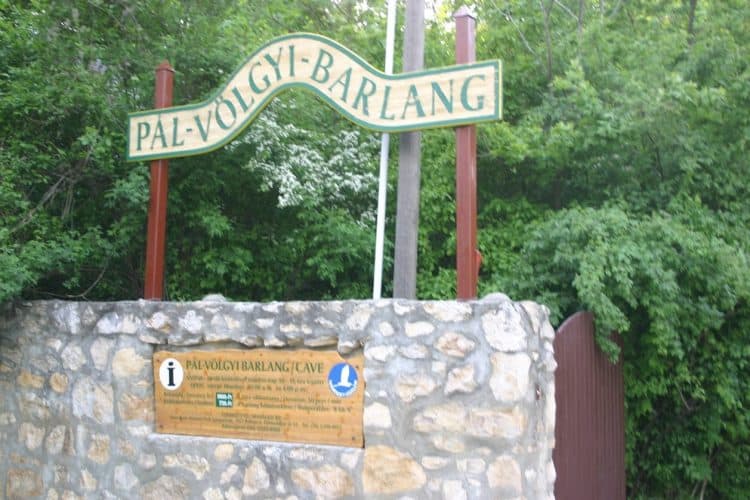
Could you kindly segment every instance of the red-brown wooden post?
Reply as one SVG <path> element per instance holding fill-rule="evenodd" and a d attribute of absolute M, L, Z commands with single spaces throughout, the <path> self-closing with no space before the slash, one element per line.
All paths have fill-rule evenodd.
<path fill-rule="evenodd" d="M 148 217 L 145 275 L 144 298 L 159 300 L 163 299 L 165 241 L 166 235 L 166 223 L 168 180 L 168 159 L 151 160 L 150 169 L 150 199 Z M 156 69 L 155 98 L 155 108 L 165 108 L 172 106 L 173 92 L 174 70 L 168 61 L 163 61 Z"/>
<path fill-rule="evenodd" d="M 456 127 L 456 183 L 457 269 L 457 299 L 476 299 L 479 267 L 481 259 L 477 246 L 477 226 L 476 173 L 476 125 Z M 475 62 L 475 18 L 466 6 L 462 6 L 454 15 L 456 26 L 456 63 L 462 64 Z"/>

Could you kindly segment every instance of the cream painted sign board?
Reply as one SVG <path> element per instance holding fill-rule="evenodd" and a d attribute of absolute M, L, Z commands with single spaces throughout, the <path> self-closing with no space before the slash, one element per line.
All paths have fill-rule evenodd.
<path fill-rule="evenodd" d="M 354 447 L 363 447 L 363 407 L 364 401 L 363 358 L 361 354 L 344 359 L 335 351 L 251 349 L 235 350 L 175 352 L 159 351 L 153 356 L 156 421 L 156 432 L 195 435 L 336 445 Z"/>
<path fill-rule="evenodd" d="M 256 51 L 212 97 L 200 103 L 129 114 L 127 158 L 131 161 L 198 155 L 218 148 L 233 140 L 278 93 L 288 88 L 299 87 L 314 93 L 350 120 L 366 128 L 383 132 L 393 132 L 440 127 L 464 125 L 501 118 L 501 62 L 496 60 L 395 75 L 388 75 L 375 69 L 350 50 L 327 38 L 314 34 L 293 34 L 274 39 Z"/>

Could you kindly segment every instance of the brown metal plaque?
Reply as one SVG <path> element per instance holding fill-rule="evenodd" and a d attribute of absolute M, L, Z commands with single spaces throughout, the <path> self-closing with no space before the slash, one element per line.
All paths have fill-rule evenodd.
<path fill-rule="evenodd" d="M 174 352 L 161 351 L 154 354 L 153 363 L 155 386 L 156 431 L 167 433 L 363 447 L 363 417 L 364 383 L 362 373 L 364 362 L 362 354 L 345 359 L 334 351 L 253 349 L 241 350 Z"/>

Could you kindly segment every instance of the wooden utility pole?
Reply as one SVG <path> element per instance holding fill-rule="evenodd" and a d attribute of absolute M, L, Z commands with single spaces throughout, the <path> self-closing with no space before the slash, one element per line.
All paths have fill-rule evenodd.
<path fill-rule="evenodd" d="M 394 289 L 393 294 L 395 298 L 416 298 L 417 249 L 419 221 L 421 144 L 421 132 L 407 132 L 400 134 L 399 145 L 399 174 L 398 178 L 394 270 Z M 424 65 L 424 0 L 406 0 L 406 18 L 403 51 L 403 72 L 421 70 Z"/>
<path fill-rule="evenodd" d="M 477 296 L 478 273 L 481 260 L 481 255 L 477 248 L 477 192 L 476 153 L 476 125 L 456 127 L 456 185 L 457 293 L 457 299 L 471 299 Z M 462 64 L 475 62 L 475 18 L 466 6 L 462 6 L 454 15 L 456 26 L 456 63 Z"/>
<path fill-rule="evenodd" d="M 168 159 L 158 159 L 151 161 L 150 169 L 150 198 L 148 220 L 144 295 L 145 299 L 163 300 L 165 246 L 168 179 Z M 174 70 L 167 61 L 163 61 L 156 69 L 155 98 L 155 108 L 166 108 L 172 106 L 173 92 Z"/>

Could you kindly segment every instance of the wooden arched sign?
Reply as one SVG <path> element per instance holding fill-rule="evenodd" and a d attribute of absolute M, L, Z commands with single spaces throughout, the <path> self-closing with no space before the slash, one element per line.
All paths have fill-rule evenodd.
<path fill-rule="evenodd" d="M 274 39 L 263 46 L 247 59 L 215 94 L 201 103 L 133 113 L 129 114 L 127 158 L 132 161 L 157 159 L 197 155 L 217 149 L 237 137 L 260 112 L 279 92 L 291 88 L 303 88 L 316 94 L 344 116 L 360 126 L 382 132 L 392 132 L 461 125 L 499 119 L 501 114 L 501 61 L 489 61 L 390 76 L 375 69 L 350 50 L 327 38 L 314 34 L 293 34 Z"/>
<path fill-rule="evenodd" d="M 166 61 L 157 68 L 155 110 L 130 113 L 128 117 L 127 156 L 128 161 L 151 160 L 151 193 L 149 210 L 144 299 L 163 299 L 163 265 L 166 220 L 168 159 L 201 154 L 220 148 L 238 136 L 279 92 L 291 88 L 302 88 L 314 93 L 351 121 L 363 127 L 382 132 L 397 132 L 442 127 L 457 127 L 457 290 L 459 299 L 476 297 L 478 269 L 481 258 L 476 248 L 476 138 L 475 123 L 500 119 L 502 112 L 501 61 L 474 62 L 474 16 L 463 6 L 456 14 L 456 52 L 459 65 L 423 71 L 390 75 L 377 70 L 347 48 L 321 35 L 304 33 L 282 36 L 269 41 L 249 57 L 231 76 L 224 86 L 203 102 L 171 107 L 173 71 Z"/>

